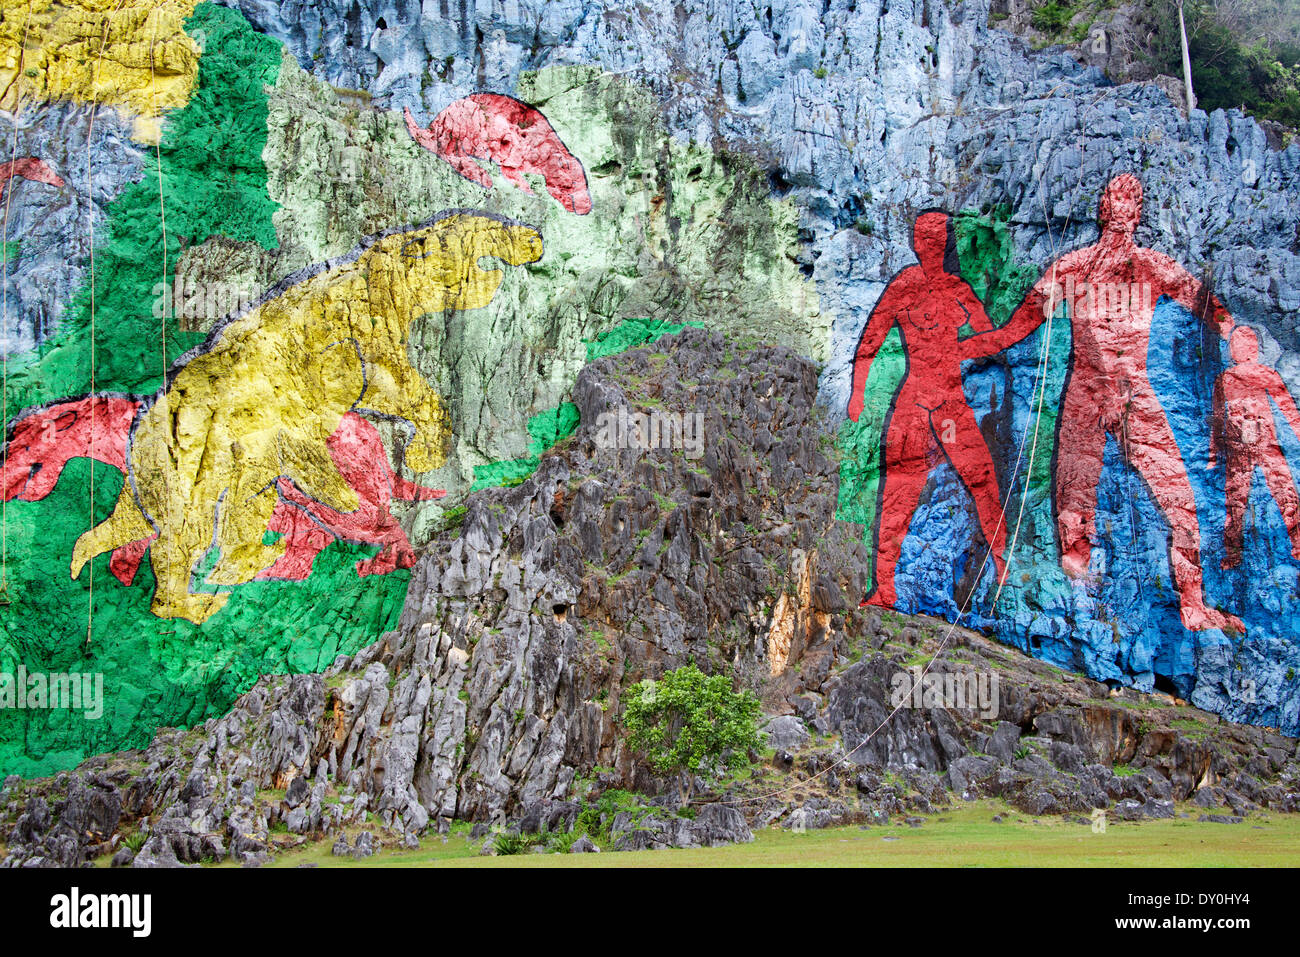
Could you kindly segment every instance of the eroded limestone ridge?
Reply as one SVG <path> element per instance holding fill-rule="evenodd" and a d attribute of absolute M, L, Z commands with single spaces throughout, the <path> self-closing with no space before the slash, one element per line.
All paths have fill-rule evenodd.
<path fill-rule="evenodd" d="M 869 570 L 858 527 L 834 520 L 838 486 L 833 440 L 815 403 L 817 368 L 787 350 L 692 330 L 587 366 L 573 391 L 583 422 L 520 486 L 472 494 L 459 525 L 444 529 L 418 563 L 398 629 L 320 675 L 265 677 L 225 716 L 188 731 L 161 731 L 146 750 L 99 757 L 48 780 L 6 783 L 0 796 L 6 865 L 77 864 L 112 852 L 116 863 L 155 866 L 228 858 L 251 864 L 307 840 L 331 840 L 339 852 L 369 853 L 376 843 L 408 847 L 459 819 L 524 831 L 568 832 L 602 792 L 626 788 L 649 796 L 641 814 L 606 814 L 610 848 L 638 848 L 748 840 L 754 827 L 874 822 L 980 796 L 1000 796 L 1027 813 L 1086 815 L 1099 808 L 1125 819 L 1172 816 L 1183 801 L 1241 816 L 1262 807 L 1290 811 L 1300 807 L 1297 741 L 1264 729 L 1230 724 L 1169 697 L 1114 691 L 941 621 L 858 608 Z M 768 745 L 750 776 L 698 783 L 694 817 L 678 814 L 675 787 L 654 777 L 622 746 L 617 722 L 626 688 L 691 661 L 755 690 L 764 702 Z M 922 674 L 932 681 L 914 695 L 902 686 Z M 955 702 L 946 691 L 965 682 L 972 696 Z"/>

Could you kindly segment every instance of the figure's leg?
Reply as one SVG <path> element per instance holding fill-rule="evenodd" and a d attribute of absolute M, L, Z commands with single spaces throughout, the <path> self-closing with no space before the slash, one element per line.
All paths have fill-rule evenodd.
<path fill-rule="evenodd" d="M 446 496 L 447 492 L 443 489 L 436 489 L 420 485 L 405 479 L 394 473 L 392 477 L 392 497 L 398 500 L 407 501 L 424 501 L 435 500 Z"/>
<path fill-rule="evenodd" d="M 1255 465 L 1249 451 L 1229 448 L 1225 455 L 1225 522 L 1224 535 L 1225 555 L 1220 567 L 1226 570 L 1240 564 L 1242 556 L 1244 532 L 1244 517 L 1252 484 Z"/>
<path fill-rule="evenodd" d="M 115 506 L 108 518 L 79 537 L 75 545 L 70 569 L 72 578 L 78 578 L 84 565 L 98 555 L 118 549 L 154 534 L 154 530 L 141 511 L 136 501 L 129 482 L 124 482 Z"/>
<path fill-rule="evenodd" d="M 439 397 L 417 371 L 406 362 L 404 352 L 399 361 L 385 364 L 377 362 L 367 366 L 371 376 L 363 401 L 366 410 L 406 420 L 414 426 L 414 432 L 403 453 L 405 464 L 415 472 L 425 472 L 440 467 L 445 460 L 443 446 L 450 432 L 448 416 Z"/>
<path fill-rule="evenodd" d="M 1245 630 L 1240 619 L 1208 607 L 1205 603 L 1199 552 L 1199 527 L 1194 493 L 1173 434 L 1154 394 L 1149 392 L 1134 394 L 1128 410 L 1126 453 L 1130 463 L 1142 477 L 1171 528 L 1170 547 L 1171 572 L 1179 593 L 1181 615 L 1184 626 L 1190 630 L 1219 629 Z"/>
<path fill-rule="evenodd" d="M 1006 521 L 1002 511 L 1000 492 L 991 455 L 971 409 L 963 402 L 949 402 L 932 414 L 931 419 L 938 428 L 946 417 L 954 425 L 954 439 L 941 443 L 950 462 L 972 497 L 983 536 L 989 548 L 999 583 L 1005 580 Z"/>
<path fill-rule="evenodd" d="M 151 545 L 149 554 L 156 581 L 156 587 L 151 606 L 152 613 L 161 618 L 182 618 L 200 625 L 223 607 L 229 596 L 225 594 L 191 593 L 191 580 L 195 567 L 208 550 L 212 536 L 212 515 L 205 509 L 191 509 L 183 513 L 178 509 L 172 515 L 173 521 L 162 522 L 159 537 Z"/>
<path fill-rule="evenodd" d="M 220 505 L 217 526 L 217 543 L 221 552 L 220 559 L 207 577 L 208 583 L 216 585 L 239 585 L 252 580 L 261 572 L 275 565 L 287 548 L 283 539 L 269 545 L 262 542 L 279 497 L 273 481 L 258 489 L 253 478 L 248 485 L 237 485 L 228 490 Z"/>
<path fill-rule="evenodd" d="M 1291 542 L 1291 553 L 1293 558 L 1300 559 L 1300 500 L 1291 471 L 1284 454 L 1274 441 L 1260 457 L 1260 463 L 1270 490 L 1280 511 Z"/>
<path fill-rule="evenodd" d="M 156 536 L 152 535 L 121 546 L 112 552 L 110 560 L 110 572 L 125 586 L 130 586 L 149 546 Z"/>
<path fill-rule="evenodd" d="M 1062 568 L 1069 576 L 1077 578 L 1087 574 L 1095 533 L 1095 516 L 1098 488 L 1103 466 L 1107 430 L 1100 423 L 1096 404 L 1084 378 L 1075 377 L 1071 379 L 1063 404 L 1058 432 L 1054 480 L 1054 494 Z"/>
<path fill-rule="evenodd" d="M 885 471 L 883 476 L 877 525 L 875 572 L 876 589 L 866 604 L 893 606 L 896 602 L 894 574 L 901 550 L 932 464 L 933 435 L 930 428 L 928 412 L 916 405 L 914 401 L 900 398 L 890 419 L 884 442 Z"/>

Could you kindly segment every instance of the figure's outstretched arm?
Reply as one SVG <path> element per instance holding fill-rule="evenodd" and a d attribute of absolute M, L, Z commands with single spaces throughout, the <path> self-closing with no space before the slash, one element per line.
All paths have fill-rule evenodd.
<path fill-rule="evenodd" d="M 1170 263 L 1177 278 L 1156 290 L 1156 295 L 1166 294 L 1190 311 L 1227 340 L 1235 324 L 1229 312 L 1212 292 L 1207 284 L 1197 279 L 1171 258 Z"/>
<path fill-rule="evenodd" d="M 1033 286 L 1021 304 L 1006 323 L 1001 326 L 964 339 L 958 345 L 963 360 L 991 355 L 1002 351 L 1017 343 L 1035 331 L 1055 306 L 1053 290 L 1056 284 L 1050 280 L 1050 273 Z"/>
<path fill-rule="evenodd" d="M 1267 390 L 1290 425 L 1295 434 L 1300 438 L 1300 413 L 1288 389 L 1278 373 L 1274 370 L 1268 369 L 1269 379 Z"/>
<path fill-rule="evenodd" d="M 904 303 L 903 297 L 896 290 L 895 285 L 891 283 L 882 294 L 868 319 L 855 354 L 850 400 L 847 412 L 850 419 L 857 422 L 864 406 L 864 390 L 872 363 L 894 323 L 897 315 Z"/>

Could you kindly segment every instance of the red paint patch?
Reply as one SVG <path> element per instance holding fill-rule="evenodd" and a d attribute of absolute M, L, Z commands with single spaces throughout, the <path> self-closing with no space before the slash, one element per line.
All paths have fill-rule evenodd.
<path fill-rule="evenodd" d="M 31 181 L 40 182 L 57 187 L 63 187 L 66 183 L 43 161 L 34 157 L 24 157 L 0 164 L 0 187 L 13 177 L 17 176 Z"/>
<path fill-rule="evenodd" d="M 408 131 L 419 144 L 447 160 L 460 175 L 488 189 L 492 188 L 492 177 L 475 160 L 496 162 L 506 179 L 519 188 L 532 194 L 524 174 L 535 174 L 544 177 L 547 192 L 569 211 L 581 215 L 589 213 L 592 207 L 585 171 L 580 161 L 570 153 L 547 119 L 538 110 L 511 97 L 498 94 L 474 94 L 453 102 L 436 116 L 427 130 L 419 129 L 408 109 L 404 110 Z"/>
<path fill-rule="evenodd" d="M 17 498 L 29 502 L 43 499 L 52 491 L 68 461 L 75 457 L 88 457 L 125 471 L 125 451 L 130 428 L 140 402 L 135 396 L 102 394 L 41 407 L 16 418 L 10 426 L 3 468 L 3 493 L 6 500 Z"/>

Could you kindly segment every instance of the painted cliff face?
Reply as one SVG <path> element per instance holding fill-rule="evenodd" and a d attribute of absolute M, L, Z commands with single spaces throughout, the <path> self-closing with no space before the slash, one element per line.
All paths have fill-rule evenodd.
<path fill-rule="evenodd" d="M 48 85 L 19 83 L 16 108 L 40 117 L 2 176 L 13 215 L 5 249 L 7 318 L 40 345 L 9 354 L 4 478 L 6 539 L 0 667 L 95 669 L 105 674 L 106 715 L 95 724 L 55 714 L 0 714 L 0 769 L 37 774 L 220 712 L 261 673 L 319 671 L 393 627 L 418 550 L 472 488 L 518 482 L 537 466 L 539 454 L 578 426 L 567 392 L 583 363 L 719 315 L 746 328 L 785 328 L 807 348 L 824 338 L 810 285 L 795 263 L 797 219 L 792 204 L 773 198 L 759 169 L 670 138 L 647 91 L 597 70 L 560 70 L 539 90 L 451 96 L 438 111 L 365 105 L 365 98 L 324 87 L 283 58 L 283 47 L 230 10 L 209 4 L 165 5 L 145 18 L 129 3 L 119 11 L 87 11 L 110 22 L 98 97 L 77 70 Z M 137 42 L 140 24 L 156 28 L 176 71 L 155 82 L 113 44 Z M 51 275 L 67 290 L 54 323 L 27 292 Z M 43 22 L 41 70 L 54 69 L 62 26 Z M 20 34 L 27 8 L 7 3 L 0 11 Z M 42 153 L 63 138 L 83 145 Z"/>
<path fill-rule="evenodd" d="M 1198 662 L 1254 646 L 1273 646 L 1292 618 L 1276 618 L 1278 566 L 1294 567 L 1300 510 L 1292 466 L 1300 421 L 1293 398 L 1277 371 L 1259 361 L 1256 333 L 1233 322 L 1230 307 L 1178 261 L 1136 243 L 1146 197 L 1138 177 L 1122 173 L 1111 180 L 1097 201 L 1099 238 L 1030 272 L 1005 321 L 991 330 L 979 299 L 960 340 L 945 331 L 946 349 L 935 349 L 908 316 L 943 312 L 948 281 L 917 284 L 910 276 L 927 274 L 937 239 L 885 288 L 861 333 L 842 444 L 849 454 L 842 471 L 841 515 L 875 529 L 875 583 L 865 602 L 935 613 L 993 628 L 1006 640 L 1097 677 L 1155 683 L 1196 700 Z M 994 437 L 989 483 L 972 479 L 958 417 L 950 414 L 947 440 L 919 399 L 937 408 L 969 408 L 984 437 Z M 977 242 L 964 245 L 962 269 L 992 289 Z M 1260 701 L 1256 679 L 1248 674 L 1226 690 L 1253 705 Z M 1284 724 L 1290 700 L 1282 687 L 1269 705 Z M 952 393 L 953 362 L 961 364 L 960 391 Z M 887 341 L 893 323 L 900 334 L 892 356 Z M 968 214 L 964 226 L 974 234 L 981 221 Z"/>
<path fill-rule="evenodd" d="M 840 422 L 841 518 L 858 524 L 875 566 L 866 601 L 970 622 L 1047 659 L 1117 683 L 1169 687 L 1222 714 L 1295 729 L 1300 516 L 1295 487 L 1294 355 L 1234 292 L 1213 296 L 1201 256 L 1166 254 L 1183 140 L 1150 169 L 1118 159 L 1084 191 L 1060 178 L 1037 194 L 979 170 L 1020 170 L 1024 145 L 971 146 L 980 137 L 1019 128 L 1000 119 L 1018 94 L 968 89 L 946 51 L 933 103 L 919 100 L 909 74 L 863 69 L 853 51 L 877 45 L 877 19 L 835 7 L 822 18 L 853 38 L 826 77 L 816 76 L 819 22 L 746 23 L 724 43 L 701 9 L 685 5 L 704 84 L 628 81 L 628 47 L 601 32 L 551 67 L 505 35 L 485 60 L 455 37 L 376 29 L 370 51 L 269 17 L 258 30 L 231 8 L 177 1 L 145 8 L 129 1 L 116 11 L 76 2 L 39 21 L 3 105 L 20 117 L 4 178 L 6 342 L 14 342 L 6 375 L 5 557 L 0 663 L 106 673 L 108 710 L 97 726 L 41 715 L 0 714 L 0 771 L 42 772 L 219 713 L 261 673 L 319 671 L 393 627 L 417 551 L 451 522 L 468 490 L 521 481 L 578 422 L 569 392 L 583 363 L 691 324 L 785 345 L 826 365 L 822 396 Z M 953 159 L 899 131 L 941 127 L 953 101 L 984 112 Z M 1074 203 L 1090 223 L 1059 250 L 1027 228 L 1039 209 Z M 901 22 L 883 41 L 886 62 L 914 62 L 934 37 L 924 25 Z M 10 45 L 31 24 L 25 3 L 0 3 Z M 974 179 L 990 211 L 963 209 L 951 184 Z M 1277 168 L 1234 171 L 1275 202 Z M 106 49 L 77 24 L 112 27 Z M 519 232 L 485 244 L 506 222 Z"/>

